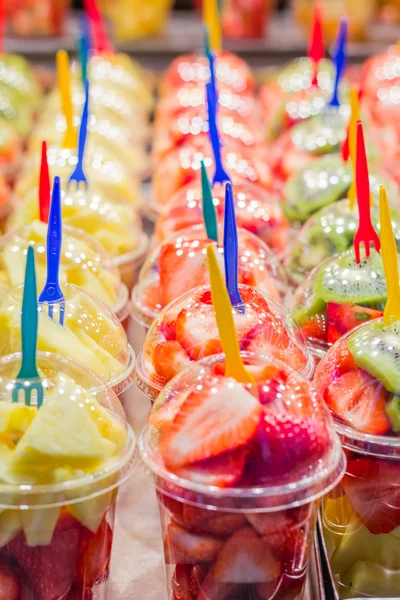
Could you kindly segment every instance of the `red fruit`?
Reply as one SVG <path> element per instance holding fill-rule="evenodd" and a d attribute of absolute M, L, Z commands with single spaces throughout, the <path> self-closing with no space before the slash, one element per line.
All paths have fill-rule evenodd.
<path fill-rule="evenodd" d="M 287 511 L 278 511 L 280 512 L 258 513 L 247 513 L 246 518 L 251 525 L 261 537 L 267 537 L 273 534 L 280 533 L 285 530 L 293 527 L 295 524 L 294 520 Z"/>
<path fill-rule="evenodd" d="M 179 412 L 182 405 L 193 389 L 190 388 L 181 392 L 158 408 L 156 403 L 149 417 L 149 424 L 156 428 L 161 430 L 165 426 L 171 425 L 176 416 Z"/>
<path fill-rule="evenodd" d="M 216 512 L 214 517 L 200 523 L 195 529 L 219 537 L 228 537 L 236 531 L 246 526 L 247 524 L 245 517 L 241 514 L 237 513 L 225 513 Z"/>
<path fill-rule="evenodd" d="M 286 363 L 295 370 L 301 371 L 305 366 L 307 361 L 305 356 L 298 346 L 292 341 L 282 323 L 275 315 L 269 313 L 268 317 L 258 322 L 247 336 L 247 343 L 245 347 L 242 343 L 243 349 L 252 352 L 258 352 L 266 356 L 272 356 Z"/>
<path fill-rule="evenodd" d="M 201 389 L 194 389 L 189 395 L 181 407 L 171 426 L 165 428 L 161 431 L 159 439 L 159 447 L 163 458 L 168 467 L 177 468 L 215 456 L 243 445 L 253 436 L 260 419 L 262 408 L 257 399 L 233 379 L 221 377 L 213 377 L 203 381 Z"/>
<path fill-rule="evenodd" d="M 364 524 L 372 534 L 388 534 L 400 525 L 400 466 L 395 462 L 365 458 L 358 458 L 349 461 L 347 467 L 346 474 L 342 481 L 343 488 L 355 511 Z"/>
<path fill-rule="evenodd" d="M 7 563 L 0 562 L 0 600 L 20 600 L 21 594 L 21 585 L 19 580 Z"/>
<path fill-rule="evenodd" d="M 327 342 L 332 345 L 342 337 L 342 333 L 340 331 L 336 326 L 336 325 L 328 321 L 327 326 Z"/>
<path fill-rule="evenodd" d="M 176 317 L 170 317 L 168 312 L 163 315 L 162 321 L 159 326 L 159 330 L 164 336 L 167 341 L 174 341 L 176 338 Z"/>
<path fill-rule="evenodd" d="M 290 563 L 297 559 L 303 566 L 305 562 L 304 555 L 308 549 L 307 541 L 303 529 L 297 525 L 277 531 L 268 535 L 264 540 L 277 558 L 284 562 Z"/>
<path fill-rule="evenodd" d="M 176 333 L 177 339 L 181 346 L 189 357 L 193 360 L 198 360 L 207 356 L 222 352 L 220 338 L 213 307 L 208 305 L 200 304 L 191 308 L 183 308 L 178 316 L 176 326 Z"/>
<path fill-rule="evenodd" d="M 314 384 L 320 393 L 324 396 L 326 390 L 332 382 L 340 377 L 345 373 L 357 369 L 357 366 L 355 361 L 347 346 L 347 340 L 341 340 L 332 347 L 322 359 L 318 365 L 314 377 Z"/>
<path fill-rule="evenodd" d="M 172 553 L 176 550 L 184 555 L 189 560 L 186 562 L 211 562 L 222 546 L 223 541 L 213 536 L 191 533 L 175 523 L 171 523 L 168 528 L 168 542 L 172 549 Z"/>
<path fill-rule="evenodd" d="M 315 340 L 325 342 L 327 341 L 327 325 L 325 315 L 316 315 L 311 317 L 309 321 L 302 326 L 301 329 L 304 335 L 308 339 Z"/>
<path fill-rule="evenodd" d="M 334 343 L 342 335 L 368 320 L 381 317 L 384 314 L 380 311 L 367 308 L 354 304 L 339 304 L 331 302 L 327 304 L 326 310 L 328 325 L 328 342 Z M 333 339 L 329 339 L 330 334 Z"/>
<path fill-rule="evenodd" d="M 208 486 L 225 487 L 230 487 L 238 481 L 243 473 L 246 461 L 246 450 L 242 447 L 232 450 L 219 455 L 199 462 L 193 463 L 188 466 L 175 470 L 175 474 L 185 479 Z"/>
<path fill-rule="evenodd" d="M 346 423 L 358 430 L 368 434 L 383 435 L 391 428 L 385 409 L 388 392 L 381 383 L 360 368 L 343 374 L 340 378 L 333 381 L 325 391 L 324 397 L 329 407 Z"/>
<path fill-rule="evenodd" d="M 31 547 L 26 544 L 24 533 L 20 534 L 9 543 L 7 548 L 10 555 L 21 567 L 36 593 L 39 600 L 51 600 L 64 597 L 73 585 L 78 560 L 80 556 L 80 546 L 79 542 L 81 529 L 80 524 L 69 515 L 63 514 L 59 519 L 50 544 L 46 546 L 35 546 Z"/>
<path fill-rule="evenodd" d="M 208 571 L 208 566 L 200 564 L 196 565 L 177 564 L 175 568 L 175 572 L 172 579 L 172 587 L 176 600 L 197 600 L 201 585 Z"/>
<path fill-rule="evenodd" d="M 177 374 L 190 365 L 191 361 L 178 341 L 167 341 L 159 343 L 155 346 L 152 357 L 154 368 L 158 375 L 168 381 L 174 377 Z"/>
<path fill-rule="evenodd" d="M 81 537 L 79 566 L 76 577 L 76 583 L 85 588 L 92 588 L 94 584 L 107 580 L 109 572 L 109 565 L 111 554 L 113 535 L 112 529 L 104 517 L 103 520 L 97 532 L 93 534 L 90 530 L 85 529 Z"/>

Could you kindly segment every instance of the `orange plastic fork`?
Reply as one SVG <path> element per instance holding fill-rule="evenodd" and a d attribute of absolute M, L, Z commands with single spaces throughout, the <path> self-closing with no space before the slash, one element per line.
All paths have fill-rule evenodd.
<path fill-rule="evenodd" d="M 370 192 L 368 168 L 365 147 L 362 123 L 358 120 L 357 125 L 356 168 L 356 185 L 359 214 L 359 226 L 354 238 L 354 245 L 355 257 L 357 264 L 360 264 L 360 245 L 364 243 L 366 257 L 369 258 L 370 254 L 370 247 L 372 243 L 378 253 L 380 250 L 380 241 L 378 236 L 372 225 L 370 209 Z"/>

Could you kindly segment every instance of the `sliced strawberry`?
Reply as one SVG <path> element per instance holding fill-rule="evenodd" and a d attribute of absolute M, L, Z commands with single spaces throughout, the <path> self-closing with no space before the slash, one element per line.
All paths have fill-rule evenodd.
<path fill-rule="evenodd" d="M 191 533 L 185 529 L 179 526 L 175 523 L 171 523 L 168 528 L 168 533 L 169 543 L 173 549 L 176 549 L 190 559 L 199 562 L 211 562 L 222 546 L 223 541 L 213 536 Z"/>
<path fill-rule="evenodd" d="M 39 600 L 52 600 L 64 597 L 73 585 L 78 560 L 80 556 L 80 534 L 82 527 L 75 519 L 65 514 L 60 517 L 54 531 L 51 543 L 46 546 L 36 546 L 30 547 L 26 544 L 24 533 L 20 534 L 9 543 L 7 548 L 10 555 L 19 565 L 26 575 L 35 591 Z"/>
<path fill-rule="evenodd" d="M 13 571 L 8 564 L 4 562 L 0 562 L 0 600 L 20 600 L 21 596 L 21 584 L 17 574 L 13 572 Z"/>
<path fill-rule="evenodd" d="M 184 390 L 160 406 L 156 403 L 153 407 L 149 417 L 149 424 L 156 428 L 161 430 L 165 426 L 171 425 L 176 416 L 179 412 L 182 405 L 192 390 L 190 387 L 188 390 Z"/>
<path fill-rule="evenodd" d="M 161 377 L 168 381 L 192 363 L 190 359 L 178 341 L 166 341 L 156 345 L 153 350 L 152 359 L 155 371 Z"/>
<path fill-rule="evenodd" d="M 347 340 L 340 340 L 330 349 L 320 362 L 316 370 L 314 377 L 314 383 L 320 393 L 324 395 L 326 390 L 332 382 L 339 378 L 345 373 L 358 368 L 354 359 L 347 346 Z"/>
<path fill-rule="evenodd" d="M 198 525 L 198 529 L 205 533 L 224 538 L 229 536 L 239 529 L 241 529 L 247 525 L 246 519 L 242 514 L 236 513 L 223 513 L 217 512 L 215 517 L 202 522 Z"/>
<path fill-rule="evenodd" d="M 166 341 L 172 341 L 176 340 L 176 319 L 175 315 L 170 316 L 170 312 L 166 312 L 163 316 L 162 320 L 159 326 L 159 330 L 164 336 Z"/>
<path fill-rule="evenodd" d="M 367 320 L 379 318 L 384 314 L 380 311 L 367 308 L 354 304 L 339 304 L 331 302 L 327 304 L 326 310 L 328 325 L 328 341 L 334 342 L 345 333 L 353 329 Z M 329 332 L 331 329 L 331 334 L 332 340 L 329 340 Z M 335 338 L 335 336 L 340 336 Z"/>
<path fill-rule="evenodd" d="M 196 565 L 177 564 L 172 579 L 172 587 L 176 600 L 197 600 L 201 585 L 208 571 L 208 566 L 200 564 Z"/>
<path fill-rule="evenodd" d="M 210 306 L 202 303 L 197 311 L 190 308 L 184 309 L 178 314 L 176 329 L 177 340 L 188 356 L 193 360 L 198 360 L 207 356 L 222 352 L 219 333 L 215 317 L 214 309 Z"/>
<path fill-rule="evenodd" d="M 305 566 L 309 548 L 305 534 L 302 528 L 295 524 L 294 526 L 285 528 L 280 531 L 274 532 L 263 538 L 275 556 L 280 560 L 287 563 L 293 563 L 295 560 L 298 570 Z"/>
<path fill-rule="evenodd" d="M 327 342 L 332 345 L 342 337 L 342 333 L 340 331 L 336 326 L 334 323 L 328 321 L 327 326 Z"/>
<path fill-rule="evenodd" d="M 280 512 L 258 513 L 247 513 L 246 518 L 250 524 L 261 537 L 265 537 L 274 534 L 279 533 L 287 529 L 291 528 L 295 525 L 295 521 L 290 515 L 288 511 L 278 511 Z"/>
<path fill-rule="evenodd" d="M 388 534 L 400 525 L 400 466 L 394 462 L 365 458 L 356 458 L 348 461 L 346 474 L 342 481 L 342 485 L 349 500 L 355 511 L 371 533 L 376 534 Z"/>
<path fill-rule="evenodd" d="M 212 573 L 213 577 L 216 581 L 224 583 L 253 584 L 275 580 L 279 577 L 281 570 L 280 563 L 273 555 L 264 541 L 256 533 L 252 528 L 248 527 L 236 532 L 226 541 L 217 556 L 212 569 Z"/>
<path fill-rule="evenodd" d="M 381 383 L 360 368 L 343 374 L 340 378 L 333 381 L 325 391 L 324 397 L 331 410 L 345 422 L 359 431 L 370 434 L 381 435 L 387 432 L 391 427 L 385 409 L 388 393 Z"/>
<path fill-rule="evenodd" d="M 222 377 L 211 377 L 203 381 L 202 386 L 197 386 L 186 399 L 171 426 L 165 428 L 161 431 L 159 439 L 159 447 L 163 458 L 168 467 L 177 468 L 215 456 L 243 445 L 253 436 L 260 419 L 262 408 L 257 399 L 233 379 Z M 219 423 L 217 428 L 214 423 Z"/>
<path fill-rule="evenodd" d="M 324 342 L 327 341 L 327 324 L 325 315 L 313 315 L 301 328 L 302 332 L 307 339 L 315 340 Z"/>
<path fill-rule="evenodd" d="M 185 479 L 208 486 L 225 487 L 230 487 L 236 483 L 240 478 L 244 470 L 246 459 L 246 451 L 244 446 L 236 449 L 202 461 L 194 463 L 174 471 L 176 475 Z"/>
<path fill-rule="evenodd" d="M 81 537 L 79 566 L 75 581 L 82 587 L 91 589 L 94 585 L 102 582 L 108 579 L 113 537 L 113 532 L 105 517 L 104 518 L 97 532 L 95 533 L 85 529 Z"/>
<path fill-rule="evenodd" d="M 256 352 L 266 356 L 273 356 L 279 360 L 283 361 L 294 369 L 300 371 L 306 366 L 307 360 L 304 354 L 298 346 L 292 341 L 282 323 L 275 315 L 270 314 L 268 318 L 258 322 L 248 336 L 248 344 L 245 349 L 250 352 Z"/>
<path fill-rule="evenodd" d="M 157 281 L 157 284 L 152 284 L 145 288 L 144 287 L 143 294 L 141 299 L 141 303 L 149 309 L 153 311 L 159 311 L 163 306 L 160 287 Z"/>

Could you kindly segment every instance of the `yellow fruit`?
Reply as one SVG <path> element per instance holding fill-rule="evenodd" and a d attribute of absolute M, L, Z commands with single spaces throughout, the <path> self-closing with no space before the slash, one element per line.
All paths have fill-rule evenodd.
<path fill-rule="evenodd" d="M 0 512 L 0 549 L 13 539 L 18 534 L 22 527 L 21 522 L 20 516 L 21 510 L 5 510 L 2 512 Z"/>
<path fill-rule="evenodd" d="M 37 412 L 35 408 L 19 404 L 9 403 L 11 402 L 0 402 L 0 432 L 5 433 L 15 438 L 20 438 L 27 430 L 36 416 Z"/>
<path fill-rule="evenodd" d="M 101 362 L 103 366 L 103 373 L 108 374 L 102 378 L 109 381 L 122 373 L 124 369 L 124 365 L 116 359 L 100 345 L 84 332 L 76 328 L 75 332 L 77 337 L 85 346 L 87 348 L 91 350 Z"/>
<path fill-rule="evenodd" d="M 28 546 L 49 545 L 51 542 L 56 524 L 62 508 L 54 507 L 53 508 L 37 509 L 22 511 L 20 517 L 22 528 L 24 532 L 26 541 Z M 52 500 L 43 495 L 42 500 L 43 504 Z"/>

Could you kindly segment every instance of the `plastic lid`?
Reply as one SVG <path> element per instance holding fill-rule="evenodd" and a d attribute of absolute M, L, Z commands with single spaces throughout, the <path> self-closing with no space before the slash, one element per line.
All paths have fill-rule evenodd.
<path fill-rule="evenodd" d="M 48 317 L 48 305 L 39 308 L 38 350 L 54 352 L 67 357 L 74 357 L 87 369 L 94 372 L 108 383 L 118 394 L 128 388 L 132 381 L 132 372 L 134 365 L 134 353 L 128 342 L 126 334 L 122 326 L 110 309 L 94 296 L 71 284 L 65 283 L 60 285 L 65 297 L 65 316 L 64 327 L 60 323 L 60 308 L 58 302 L 53 305 L 54 319 Z M 23 285 L 9 289 L 0 296 L 0 325 L 1 331 L 0 340 L 0 355 L 20 352 L 21 340 L 20 328 Z M 37 288 L 39 292 L 43 287 L 44 282 L 39 280 Z"/>
<path fill-rule="evenodd" d="M 292 61 L 279 70 L 277 76 L 277 80 L 282 90 L 288 93 L 292 93 L 310 89 L 312 85 L 313 73 L 313 61 L 307 57 L 301 57 Z M 335 76 L 334 66 L 331 60 L 323 59 L 318 63 L 318 88 L 327 94 L 333 92 L 334 74 Z"/>
<path fill-rule="evenodd" d="M 142 228 L 142 223 L 134 208 L 130 204 L 113 203 L 106 199 L 104 194 L 85 189 L 61 191 L 63 223 L 69 226 L 79 228 L 95 238 L 103 246 L 110 258 L 136 252 L 143 244 L 144 234 Z M 9 220 L 8 225 L 11 230 L 23 225 L 28 224 L 39 216 L 38 197 L 37 187 L 33 187 L 26 195 L 22 202 Z"/>
<path fill-rule="evenodd" d="M 291 139 L 294 147 L 302 152 L 306 152 L 318 155 L 335 152 L 339 151 L 342 144 L 346 138 L 346 129 L 350 114 L 349 106 L 341 106 L 339 112 L 337 108 L 327 108 L 324 113 L 316 116 L 294 126 L 291 132 Z"/>
<path fill-rule="evenodd" d="M 196 225 L 179 232 L 165 241 L 150 254 L 140 270 L 139 280 L 132 293 L 133 312 L 139 319 L 150 324 L 164 306 L 195 287 L 209 283 L 206 252 L 207 246 L 213 243 L 207 236 L 204 225 Z M 268 293 L 278 300 L 283 300 L 287 285 L 286 277 L 278 258 L 259 238 L 244 229 L 238 229 L 239 253 L 239 283 L 247 284 Z M 223 240 L 223 228 L 220 224 L 218 234 L 221 245 Z M 221 260 L 222 270 L 224 249 L 220 246 L 218 250 Z"/>
<path fill-rule="evenodd" d="M 194 289 L 181 296 L 162 310 L 151 326 L 146 337 L 142 353 L 138 357 L 136 368 L 136 381 L 151 395 L 156 395 L 170 379 L 193 361 L 208 355 L 220 352 L 221 348 L 215 315 L 212 304 L 209 286 L 202 286 Z M 314 361 L 309 353 L 303 336 L 289 315 L 278 302 L 268 295 L 247 285 L 239 285 L 240 294 L 243 301 L 244 309 L 233 309 L 241 348 L 261 354 L 269 353 L 284 361 L 307 377 L 313 375 Z"/>
<path fill-rule="evenodd" d="M 149 419 L 150 425 L 143 431 L 139 444 L 142 458 L 155 477 L 156 486 L 160 491 L 190 504 L 227 509 L 232 512 L 277 510 L 311 502 L 332 488 L 344 471 L 345 460 L 326 408 L 315 392 L 311 383 L 279 361 L 269 358 L 244 352 L 242 356 L 256 378 L 259 398 L 254 397 L 244 385 L 224 376 L 224 355 L 217 355 L 198 362 L 175 378 L 162 392 Z"/>
<path fill-rule="evenodd" d="M 21 353 L 0 357 L 0 401 L 1 427 L 0 507 L 26 509 L 32 506 L 39 508 L 60 507 L 70 504 L 70 513 L 91 530 L 96 530 L 112 500 L 111 491 L 125 480 L 131 472 L 134 463 L 135 443 L 133 432 L 126 422 L 119 400 L 103 381 L 83 367 L 61 356 L 52 353 L 38 352 L 37 361 L 43 392 L 43 402 L 38 409 L 36 392 L 32 389 L 30 406 L 25 404 L 25 396 L 29 387 L 38 384 L 38 380 L 24 380 L 20 390 L 16 390 L 21 381 L 17 378 L 21 365 Z M 28 528 L 28 522 L 31 517 L 27 510 L 25 520 L 20 524 L 32 547 L 41 543 L 37 538 L 46 535 L 48 528 L 54 528 L 57 515 L 35 524 L 34 519 Z M 7 524 L 15 524 L 15 518 L 4 519 L 2 527 L 5 532 Z M 19 400 L 13 403 L 14 394 Z"/>
<path fill-rule="evenodd" d="M 400 322 L 394 321 L 389 326 L 385 325 L 383 319 L 379 318 L 364 323 L 344 336 L 332 346 L 318 365 L 314 381 L 317 389 L 329 407 L 335 419 L 335 424 L 345 447 L 356 451 L 375 456 L 400 459 L 400 381 L 398 365 L 399 355 Z"/>
<path fill-rule="evenodd" d="M 356 263 L 353 248 L 339 255 L 332 256 L 313 269 L 307 277 L 299 286 L 294 293 L 290 303 L 290 312 L 301 328 L 308 342 L 318 355 L 323 355 L 328 347 L 350 329 L 369 319 L 381 316 L 386 301 L 387 293 L 386 283 L 381 256 L 372 248 L 370 258 L 366 261 L 364 249 L 362 249 L 360 265 Z"/>
<path fill-rule="evenodd" d="M 356 202 L 352 210 L 348 199 L 343 199 L 318 211 L 306 222 L 298 234 L 294 243 L 289 249 L 284 260 L 285 269 L 290 281 L 296 285 L 300 284 L 310 272 L 322 262 L 334 254 L 344 252 L 352 246 L 355 233 L 358 227 L 359 215 Z M 400 213 L 392 209 L 392 224 L 400 252 Z M 375 203 L 371 208 L 371 218 L 375 229 L 380 230 L 378 205 Z"/>

